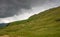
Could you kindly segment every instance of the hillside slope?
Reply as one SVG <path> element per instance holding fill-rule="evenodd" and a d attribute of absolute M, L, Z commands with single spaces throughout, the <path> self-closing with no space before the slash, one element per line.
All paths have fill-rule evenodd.
<path fill-rule="evenodd" d="M 0 29 L 0 34 L 1 36 L 8 35 L 11 37 L 60 37 L 60 7 L 58 7 L 56 8 L 50 9 L 40 13 L 41 14 L 37 14 L 33 16 L 32 16 L 28 19 L 26 20 L 13 22 L 9 24 L 10 25 L 2 29 Z"/>

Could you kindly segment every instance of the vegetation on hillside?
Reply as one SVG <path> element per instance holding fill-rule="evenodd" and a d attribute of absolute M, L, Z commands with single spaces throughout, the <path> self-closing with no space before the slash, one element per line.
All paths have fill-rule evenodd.
<path fill-rule="evenodd" d="M 28 19 L 26 20 L 13 22 L 9 24 L 10 25 L 2 29 L 0 29 L 0 34 L 1 36 L 5 35 L 9 35 L 11 37 L 60 37 L 60 7 L 58 7 L 56 8 L 50 9 L 40 13 L 32 16 Z"/>

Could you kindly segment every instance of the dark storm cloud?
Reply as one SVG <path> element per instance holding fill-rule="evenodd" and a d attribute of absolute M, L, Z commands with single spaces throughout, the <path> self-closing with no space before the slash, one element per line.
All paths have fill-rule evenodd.
<path fill-rule="evenodd" d="M 0 23 L 7 23 L 15 21 L 28 19 L 29 17 L 35 14 L 37 14 L 45 10 L 55 7 L 60 6 L 60 0 L 0 0 Z"/>
<path fill-rule="evenodd" d="M 36 3 L 41 5 L 46 1 L 44 0 L 0 0 L 0 18 L 3 18 L 12 16 L 18 14 L 18 11 L 22 9 L 31 9 L 33 5 L 34 7 L 35 5 L 33 4 L 37 4 Z M 39 2 L 40 2 L 40 3 L 39 4 Z M 21 15 L 21 12 L 20 13 Z"/>
<path fill-rule="evenodd" d="M 23 9 L 21 8 L 29 9 L 30 7 L 30 0 L 0 0 L 0 18 L 3 17 L 1 18 L 6 17 L 12 16 L 16 14 L 17 14 L 18 10 Z M 28 1 L 29 1 L 29 2 L 28 3 Z"/>

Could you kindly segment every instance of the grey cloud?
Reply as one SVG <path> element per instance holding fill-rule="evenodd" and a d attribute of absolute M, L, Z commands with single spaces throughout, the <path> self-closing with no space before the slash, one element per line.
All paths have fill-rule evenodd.
<path fill-rule="evenodd" d="M 0 18 L 3 18 L 12 16 L 18 14 L 18 10 L 25 9 L 31 9 L 31 8 L 34 4 L 35 2 L 35 4 L 39 2 L 38 1 L 42 2 L 39 4 L 41 4 L 46 0 L 0 0 Z M 21 12 L 20 13 L 21 15 Z M 24 11 L 24 13 L 25 13 L 25 12 Z"/>
<path fill-rule="evenodd" d="M 18 10 L 23 9 L 21 8 L 26 9 L 30 9 L 30 0 L 0 0 L 0 18 L 3 18 L 12 16 L 16 14 L 17 14 Z"/>
<path fill-rule="evenodd" d="M 45 2 L 49 0 L 0 0 L 0 18 L 4 18 L 13 16 L 19 13 L 18 12 L 20 9 L 20 15 L 22 13 L 21 10 L 22 9 L 28 9 L 26 10 L 30 9 L 35 6 L 39 5 L 40 6 L 44 5 Z M 25 11 L 24 13 L 26 13 Z"/>

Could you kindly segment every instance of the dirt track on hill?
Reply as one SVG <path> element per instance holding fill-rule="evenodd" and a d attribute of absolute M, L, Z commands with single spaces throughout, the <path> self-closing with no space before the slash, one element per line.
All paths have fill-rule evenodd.
<path fill-rule="evenodd" d="M 0 36 L 1 37 L 9 37 L 9 35 L 2 35 L 4 36 Z"/>

